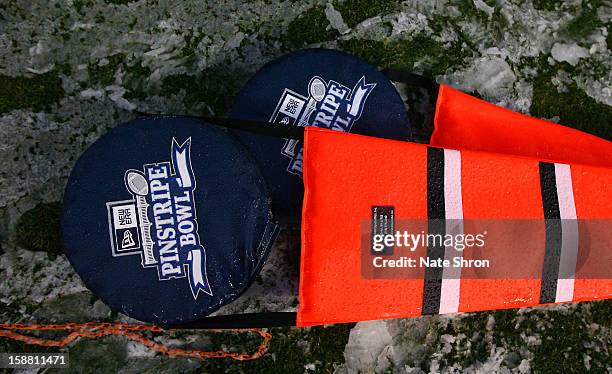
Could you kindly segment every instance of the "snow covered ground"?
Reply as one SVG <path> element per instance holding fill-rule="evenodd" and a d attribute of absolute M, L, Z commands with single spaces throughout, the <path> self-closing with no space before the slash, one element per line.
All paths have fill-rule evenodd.
<path fill-rule="evenodd" d="M 401 67 L 424 73 L 501 106 L 568 125 L 612 140 L 612 66 L 611 41 L 612 3 L 608 0 L 524 0 L 340 1 L 309 0 L 296 2 L 227 0 L 204 2 L 101 0 L 0 1 L 0 309 L 0 321 L 51 321 L 130 320 L 115 314 L 86 290 L 64 256 L 53 245 L 53 217 L 25 224 L 19 218 L 41 203 L 59 202 L 71 166 L 86 147 L 117 124 L 134 117 L 136 111 L 184 114 L 225 114 L 241 85 L 263 64 L 287 52 L 306 47 L 334 48 L 353 53 L 380 67 Z M 611 372 L 612 304 L 608 301 L 522 310 L 400 320 L 363 322 L 356 325 L 305 329 L 276 329 L 269 355 L 254 363 L 168 359 L 121 339 L 82 340 L 70 347 L 73 363 L 96 365 L 101 372 L 271 371 L 328 372 L 546 372 L 555 370 Z M 243 297 L 218 313 L 295 310 L 299 246 L 297 232 L 288 230 L 281 237 L 258 281 Z M 235 350 L 253 349 L 254 338 L 189 332 L 177 332 L 158 339 L 211 349 L 224 345 Z M 404 92 L 414 125 L 428 121 L 426 105 L 414 99 L 420 93 Z M 38 350 L 0 339 L 0 351 Z"/>

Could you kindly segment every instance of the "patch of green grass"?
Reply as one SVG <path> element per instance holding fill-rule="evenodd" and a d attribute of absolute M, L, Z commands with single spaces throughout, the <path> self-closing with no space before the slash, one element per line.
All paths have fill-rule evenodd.
<path fill-rule="evenodd" d="M 104 1 L 108 4 L 123 5 L 124 5 L 134 1 L 136 0 L 106 0 Z"/>
<path fill-rule="evenodd" d="M 612 301 L 606 300 L 589 303 L 579 303 L 577 308 L 569 312 L 541 309 L 529 311 L 518 327 L 516 318 L 518 314 L 516 310 L 494 313 L 496 321 L 494 332 L 495 340 L 502 340 L 511 346 L 519 347 L 526 344 L 516 330 L 525 332 L 528 336 L 537 333 L 541 340 L 541 344 L 530 347 L 533 357 L 531 368 L 534 373 L 565 372 L 584 372 L 585 368 L 583 359 L 584 349 L 583 342 L 593 342 L 604 347 L 611 345 L 610 336 L 601 336 L 594 331 L 589 331 L 589 326 L 594 323 L 609 327 L 612 310 Z M 596 349 L 590 349 L 588 354 L 592 357 L 591 368 L 594 372 L 605 372 L 609 357 L 607 352 Z M 597 311 L 605 310 L 600 316 Z"/>
<path fill-rule="evenodd" d="M 61 204 L 57 202 L 53 203 L 41 203 L 32 209 L 25 212 L 18 220 L 15 227 L 16 243 L 23 248 L 33 251 L 40 251 L 47 252 L 50 258 L 55 258 L 58 254 L 62 254 L 63 250 L 60 229 Z"/>
<path fill-rule="evenodd" d="M 603 25 L 602 21 L 599 19 L 597 9 L 602 4 L 602 0 L 595 0 L 589 1 L 583 0 L 580 13 L 577 17 L 570 22 L 565 29 L 565 33 L 570 37 L 576 40 L 581 40 L 588 36 L 597 28 Z"/>
<path fill-rule="evenodd" d="M 183 73 L 163 77 L 160 89 L 153 92 L 145 86 L 147 78 L 153 73 L 150 68 L 142 65 L 141 61 L 128 62 L 118 58 L 113 62 L 109 63 L 106 67 L 116 64 L 114 68 L 110 68 L 98 75 L 107 78 L 112 77 L 118 63 L 123 63 L 127 78 L 124 84 L 127 91 L 124 96 L 127 100 L 134 99 L 144 100 L 148 96 L 155 94 L 167 96 L 179 93 L 182 88 L 186 93 L 184 104 L 189 107 L 202 102 L 210 106 L 214 113 L 218 115 L 225 113 L 231 106 L 234 96 L 251 73 L 234 69 L 229 66 L 213 66 L 193 75 Z M 194 51 L 202 37 L 194 37 L 189 34 L 186 38 L 187 42 L 182 54 L 189 60 L 188 64 L 195 63 Z M 181 113 L 184 114 L 202 114 L 204 113 Z"/>
<path fill-rule="evenodd" d="M 355 325 L 349 324 L 324 327 L 314 327 L 309 329 L 279 328 L 272 329 L 273 338 L 269 347 L 268 354 L 258 360 L 241 362 L 233 361 L 228 359 L 218 360 L 208 360 L 203 363 L 202 372 L 276 373 L 301 373 L 305 371 L 304 365 L 317 361 L 321 362 L 316 367 L 316 372 L 329 373 L 334 372 L 334 366 L 344 362 L 343 354 L 350 330 Z M 249 334 L 218 334 L 212 336 L 212 342 L 215 347 L 222 345 L 236 348 L 241 352 L 253 352 L 261 341 Z"/>
<path fill-rule="evenodd" d="M 460 12 L 462 20 L 468 20 L 472 21 L 479 20 L 484 21 L 488 20 L 488 15 L 483 11 L 477 8 L 472 0 L 452 0 L 451 4 L 456 6 Z M 488 3 L 489 6 L 494 6 L 495 4 Z"/>
<path fill-rule="evenodd" d="M 439 334 L 438 341 L 441 335 L 448 334 L 452 336 L 457 336 L 460 334 L 465 334 L 466 338 L 460 340 L 456 343 L 451 345 L 451 351 L 444 355 L 444 365 L 450 367 L 455 364 L 459 364 L 463 367 L 469 366 L 477 362 L 485 362 L 489 357 L 489 351 L 487 343 L 484 339 L 488 317 L 488 313 L 472 313 L 454 322 L 449 323 Z M 439 340 L 436 344 L 432 345 L 430 354 L 438 353 L 436 348 L 440 347 L 442 344 Z M 429 371 L 429 361 L 421 363 L 421 369 L 425 371 Z"/>
<path fill-rule="evenodd" d="M 475 6 L 472 0 L 454 0 L 452 3 L 457 6 L 461 13 L 461 17 L 453 17 L 437 15 L 433 15 L 432 19 L 434 26 L 429 25 L 439 34 L 442 33 L 443 29 L 452 29 L 457 35 L 460 41 L 468 46 L 473 50 L 478 50 L 478 45 L 496 43 L 499 39 L 503 39 L 504 34 L 511 26 L 506 18 L 501 12 L 501 7 L 497 6 L 496 0 L 489 0 L 484 2 L 489 6 L 493 8 L 493 12 L 491 15 Z M 460 24 L 468 20 L 470 24 L 479 24 L 488 30 L 488 33 L 475 41 L 472 36 L 466 34 Z M 442 27 L 434 24 L 441 24 Z"/>
<path fill-rule="evenodd" d="M 215 115 L 220 115 L 225 113 L 230 109 L 233 99 L 242 85 L 248 77 L 248 72 L 232 70 L 231 67 L 221 66 L 216 66 L 206 69 L 198 75 L 178 74 L 165 77 L 162 81 L 161 91 L 164 95 L 175 94 L 184 89 L 186 93 L 185 101 L 185 105 L 189 107 L 197 103 L 205 103 L 210 106 Z M 201 113 L 189 113 L 192 114 L 203 114 Z"/>
<path fill-rule="evenodd" d="M 115 54 L 107 58 L 109 62 L 101 67 L 97 61 L 93 62 L 88 65 L 88 71 L 89 75 L 88 84 L 90 85 L 95 84 L 99 84 L 103 86 L 111 85 L 115 80 L 115 74 L 118 67 L 124 62 L 125 58 L 124 54 Z"/>
<path fill-rule="evenodd" d="M 361 22 L 369 18 L 387 13 L 389 13 L 400 2 L 397 0 L 348 0 L 340 1 L 336 0 L 333 4 L 335 9 L 341 13 L 343 19 L 347 26 L 352 28 Z"/>
<path fill-rule="evenodd" d="M 0 75 L 0 113 L 4 113 L 15 109 L 30 108 L 34 111 L 38 111 L 46 109 L 64 97 L 65 93 L 62 86 L 62 82 L 58 74 L 57 69 L 43 74 L 35 75 L 31 77 L 11 77 Z"/>
<path fill-rule="evenodd" d="M 564 0 L 532 0 L 534 8 L 538 10 L 554 11 L 562 7 L 565 2 Z"/>
<path fill-rule="evenodd" d="M 588 353 L 591 357 L 591 370 L 595 372 L 605 372 L 609 359 L 609 353 L 604 349 L 612 344 L 610 333 L 600 334 L 601 330 L 590 330 L 591 324 L 597 324 L 605 328 L 612 324 L 612 299 L 588 303 L 579 303 L 575 309 L 569 311 L 541 309 L 536 309 L 519 312 L 519 309 L 499 310 L 491 312 L 473 313 L 450 323 L 439 333 L 454 335 L 465 334 L 467 337 L 452 345 L 451 352 L 444 355 L 444 363 L 449 366 L 458 363 L 464 367 L 479 362 L 484 362 L 490 356 L 488 344 L 484 339 L 488 319 L 490 315 L 494 317 L 495 322 L 491 331 L 492 337 L 491 344 L 505 348 L 507 355 L 511 352 L 515 354 L 526 348 L 532 353 L 531 370 L 536 373 L 571 372 L 585 372 L 583 357 L 585 341 L 600 348 L 589 349 Z M 542 343 L 528 346 L 524 337 L 538 336 Z"/>
<path fill-rule="evenodd" d="M 589 96 L 573 82 L 566 85 L 568 91 L 559 93 L 551 81 L 559 66 L 568 72 L 574 68 L 565 63 L 552 67 L 544 60 L 538 64 L 540 69 L 539 73 L 533 84 L 533 97 L 530 112 L 533 116 L 541 118 L 550 118 L 558 116 L 562 124 L 612 141 L 612 129 L 609 125 L 612 120 L 612 107 L 598 102 Z"/>
<path fill-rule="evenodd" d="M 325 14 L 325 8 L 322 6 L 314 6 L 292 21 L 288 26 L 283 41 L 293 47 L 299 48 L 308 44 L 319 43 L 337 38 L 339 35 L 338 31 L 332 28 Z"/>
<path fill-rule="evenodd" d="M 130 79 L 126 79 L 124 84 L 126 91 L 124 97 L 128 100 L 136 98 L 137 99 L 143 100 L 152 93 L 143 86 L 152 72 L 150 68 L 142 65 L 141 61 L 134 61 L 131 65 L 127 62 L 124 66 L 126 72 L 126 76 Z"/>
<path fill-rule="evenodd" d="M 606 79 L 610 71 L 610 67 L 608 62 L 597 59 L 587 58 L 581 59 L 576 67 L 569 67 L 569 71 L 572 70 L 571 76 L 576 77 L 581 76 L 585 77 L 589 77 L 595 80 L 599 80 Z M 564 70 L 568 70 L 567 68 L 568 64 L 565 64 Z"/>
<path fill-rule="evenodd" d="M 581 306 L 575 313 L 548 312 L 545 318 L 551 322 L 549 327 L 542 332 L 542 344 L 535 347 L 532 363 L 532 369 L 534 373 L 571 372 L 580 372 L 585 370 L 584 359 L 584 342 L 592 342 L 598 339 L 597 332 L 589 332 L 588 326 L 591 318 L 590 312 L 585 308 Z M 592 360 L 590 371 L 595 372 L 606 372 L 609 364 L 609 352 L 593 350 L 588 350 Z M 612 343 L 608 336 L 607 341 L 599 342 L 605 347 L 610 347 Z M 607 303 L 608 315 L 609 316 L 612 305 L 608 300 L 601 303 Z"/>
<path fill-rule="evenodd" d="M 592 321 L 603 326 L 612 327 L 612 299 L 608 299 L 606 300 L 598 301 L 590 303 L 589 311 Z"/>
<path fill-rule="evenodd" d="M 93 5 L 93 2 L 90 0 L 74 0 L 73 4 L 77 13 L 81 14 L 81 11 Z"/>
<path fill-rule="evenodd" d="M 338 41 L 338 45 L 341 49 L 358 56 L 375 65 L 383 68 L 390 67 L 412 69 L 418 61 L 422 67 L 431 75 L 443 75 L 450 66 L 462 66 L 465 57 L 472 51 L 462 47 L 458 42 L 445 45 L 424 34 L 416 34 L 410 40 L 384 41 L 379 41 L 352 39 Z"/>
<path fill-rule="evenodd" d="M 195 37 L 193 33 L 189 33 L 184 36 L 185 40 L 185 46 L 182 50 L 182 54 L 188 61 L 192 61 L 194 58 L 196 49 L 203 38 L 204 38 L 205 34 L 200 34 Z"/>

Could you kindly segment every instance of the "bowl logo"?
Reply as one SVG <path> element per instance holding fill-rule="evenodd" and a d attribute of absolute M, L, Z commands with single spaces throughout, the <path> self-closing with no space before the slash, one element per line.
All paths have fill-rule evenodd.
<path fill-rule="evenodd" d="M 331 80 L 327 84 L 321 77 L 315 76 L 310 81 L 308 87 L 308 97 L 285 88 L 269 121 L 273 123 L 278 123 L 296 126 L 305 126 L 310 125 L 345 132 L 350 132 L 353 125 L 360 117 L 369 94 L 375 87 L 376 83 L 365 84 L 365 76 L 362 76 L 353 89 Z M 290 158 L 290 162 L 287 168 L 287 172 L 300 176 L 302 175 L 303 160 L 301 140 L 287 139 L 281 151 L 283 155 Z"/>
<path fill-rule="evenodd" d="M 126 170 L 124 177 L 125 186 L 132 196 L 130 200 L 107 202 L 107 206 L 112 255 L 116 257 L 140 254 L 142 268 L 156 267 L 160 281 L 187 277 L 195 300 L 201 292 L 213 296 L 206 272 L 206 252 L 200 242 L 194 195 L 196 182 L 191 165 L 190 155 L 191 137 L 180 145 L 173 137 L 171 148 L 171 162 L 163 162 L 143 165 L 143 170 Z"/>

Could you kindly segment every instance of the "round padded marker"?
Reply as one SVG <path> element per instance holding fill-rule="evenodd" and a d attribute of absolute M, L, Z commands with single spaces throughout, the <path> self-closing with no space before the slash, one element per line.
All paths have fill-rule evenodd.
<path fill-rule="evenodd" d="M 155 117 L 135 120 L 117 127 L 94 143 L 79 159 L 70 175 L 64 195 L 61 228 L 66 254 L 87 287 L 114 310 L 139 320 L 160 324 L 173 324 L 190 322 L 205 316 L 238 297 L 249 285 L 264 263 L 277 232 L 277 225 L 272 221 L 269 192 L 254 161 L 230 133 L 193 118 L 175 117 Z"/>
<path fill-rule="evenodd" d="M 404 103 L 389 79 L 373 66 L 358 58 L 340 51 L 324 49 L 307 49 L 285 55 L 265 65 L 248 81 L 236 98 L 230 113 L 231 118 L 280 123 L 293 126 L 311 125 L 384 138 L 400 140 L 411 140 L 411 130 Z M 244 131 L 234 131 L 256 159 L 271 191 L 274 212 L 290 222 L 299 221 L 303 196 L 302 173 L 302 142 L 297 140 L 277 138 Z"/>

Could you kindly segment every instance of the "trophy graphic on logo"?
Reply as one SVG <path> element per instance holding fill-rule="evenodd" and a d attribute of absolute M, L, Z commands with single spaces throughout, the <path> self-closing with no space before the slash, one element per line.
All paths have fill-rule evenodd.
<path fill-rule="evenodd" d="M 308 87 L 308 97 L 297 93 L 287 88 L 283 92 L 275 110 L 268 122 L 297 126 L 316 126 L 345 132 L 349 132 L 354 124 L 360 117 L 367 98 L 376 85 L 375 83 L 366 84 L 363 75 L 352 89 L 332 80 L 327 82 L 318 76 L 313 76 L 309 82 Z M 291 158 L 287 171 L 293 174 L 301 175 L 302 169 L 302 150 L 299 139 L 287 139 L 281 151 L 283 155 Z"/>
<path fill-rule="evenodd" d="M 135 198 L 138 219 L 143 246 L 142 264 L 144 267 L 156 265 L 157 264 L 153 252 L 153 243 L 150 231 L 151 224 L 147 215 L 147 211 L 148 205 L 146 200 L 146 196 L 149 192 L 148 183 L 145 177 L 141 172 L 134 170 L 127 170 L 125 176 L 125 185 Z"/>
<path fill-rule="evenodd" d="M 147 204 L 146 197 L 149 191 L 147 180 L 141 172 L 134 170 L 128 170 L 125 174 L 125 184 L 127 189 L 134 196 L 134 200 L 127 200 L 107 203 L 107 207 L 109 216 L 109 222 L 113 252 L 114 257 L 142 253 L 142 267 L 156 266 L 157 262 L 153 253 L 153 244 L 150 231 L 151 224 L 147 215 L 147 209 L 149 205 Z"/>

